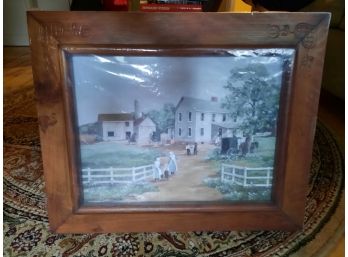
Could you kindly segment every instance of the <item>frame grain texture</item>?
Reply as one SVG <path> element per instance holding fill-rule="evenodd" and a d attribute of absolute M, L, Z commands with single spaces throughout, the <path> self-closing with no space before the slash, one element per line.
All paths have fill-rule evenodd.
<path fill-rule="evenodd" d="M 315 128 L 326 42 L 330 18 L 329 13 L 252 13 L 248 14 L 230 13 L 127 13 L 101 12 L 34 12 L 28 12 L 28 24 L 37 101 L 39 122 L 50 226 L 52 230 L 61 233 L 97 233 L 123 231 L 151 231 L 234 230 L 275 229 L 291 230 L 302 229 L 310 165 Z M 121 50 L 125 52 L 143 49 L 161 49 L 175 55 L 205 52 L 211 49 L 260 48 L 295 48 L 296 54 L 293 70 L 284 78 L 279 120 L 282 131 L 278 136 L 273 197 L 271 203 L 241 203 L 230 205 L 218 203 L 211 204 L 197 203 L 161 205 L 82 206 L 76 160 L 76 132 L 74 126 L 75 118 L 69 73 L 69 54 L 74 53 L 114 53 Z"/>

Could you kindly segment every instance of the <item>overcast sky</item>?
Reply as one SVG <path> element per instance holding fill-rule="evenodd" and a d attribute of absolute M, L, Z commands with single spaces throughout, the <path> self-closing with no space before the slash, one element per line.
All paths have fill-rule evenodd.
<path fill-rule="evenodd" d="M 227 57 L 133 57 L 90 55 L 74 55 L 73 64 L 74 84 L 79 125 L 95 122 L 99 113 L 117 113 L 134 111 L 134 99 L 138 100 L 141 111 L 146 112 L 152 109 L 160 109 L 164 103 L 172 103 L 176 105 L 182 96 L 186 96 L 210 100 L 213 95 L 222 100 L 227 91 L 222 87 L 227 83 L 230 71 L 237 67 L 244 66 L 251 62 L 267 64 L 268 72 L 277 78 L 280 86 L 283 59 L 279 57 L 268 57 L 260 56 L 251 50 L 234 51 Z M 284 50 L 283 53 L 292 54 L 292 50 Z"/>

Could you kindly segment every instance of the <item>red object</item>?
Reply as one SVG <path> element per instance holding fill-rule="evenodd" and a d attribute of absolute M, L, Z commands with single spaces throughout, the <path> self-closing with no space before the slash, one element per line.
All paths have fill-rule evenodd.
<path fill-rule="evenodd" d="M 128 0 L 103 0 L 103 10 L 110 11 L 128 11 Z"/>
<path fill-rule="evenodd" d="M 128 4 L 127 0 L 114 0 L 114 5 L 128 5 Z"/>
<path fill-rule="evenodd" d="M 202 6 L 199 4 L 152 4 L 141 4 L 140 6 L 140 10 L 144 12 L 201 12 L 202 10 Z"/>

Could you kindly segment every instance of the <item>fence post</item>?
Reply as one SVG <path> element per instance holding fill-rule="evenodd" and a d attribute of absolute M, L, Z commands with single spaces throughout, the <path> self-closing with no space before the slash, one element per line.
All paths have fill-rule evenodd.
<path fill-rule="evenodd" d="M 235 181 L 235 168 L 236 167 L 232 166 L 232 183 L 236 182 Z"/>
<path fill-rule="evenodd" d="M 113 168 L 112 167 L 108 168 L 110 169 L 110 178 L 112 184 L 114 181 L 113 172 Z"/>
<path fill-rule="evenodd" d="M 246 187 L 247 185 L 247 170 L 248 169 L 244 168 L 244 179 L 243 186 Z"/>
<path fill-rule="evenodd" d="M 221 180 L 223 183 L 224 179 L 224 168 L 225 170 L 224 164 L 221 164 Z"/>
<path fill-rule="evenodd" d="M 267 184 L 266 182 L 267 186 L 266 184 L 267 188 L 271 183 L 270 182 L 270 174 L 271 168 L 268 168 L 267 171 Z"/>
<path fill-rule="evenodd" d="M 87 171 L 88 184 L 89 183 L 91 182 L 91 178 L 90 169 L 88 166 Z"/>
<path fill-rule="evenodd" d="M 146 171 L 145 167 L 142 167 L 142 172 L 141 173 L 142 175 L 141 180 L 144 180 L 146 177 Z"/>
<path fill-rule="evenodd" d="M 132 180 L 134 183 L 136 178 L 135 177 L 135 167 L 132 167 Z"/>

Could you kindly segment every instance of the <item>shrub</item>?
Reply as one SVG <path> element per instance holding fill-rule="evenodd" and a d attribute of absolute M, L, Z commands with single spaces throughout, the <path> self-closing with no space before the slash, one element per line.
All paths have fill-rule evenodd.
<path fill-rule="evenodd" d="M 219 160 L 221 159 L 220 150 L 219 148 L 215 148 L 215 149 L 209 151 L 206 159 L 209 160 Z"/>

